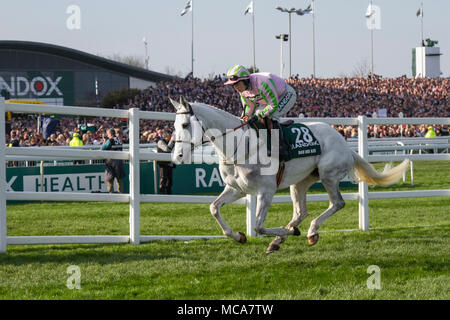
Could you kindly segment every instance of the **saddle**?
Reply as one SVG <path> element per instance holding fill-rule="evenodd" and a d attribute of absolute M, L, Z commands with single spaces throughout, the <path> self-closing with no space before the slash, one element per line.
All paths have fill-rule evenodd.
<path fill-rule="evenodd" d="M 319 143 L 309 128 L 303 124 L 295 123 L 292 119 L 281 123 L 265 118 L 257 122 L 252 126 L 257 132 L 261 129 L 269 129 L 269 134 L 267 144 L 268 155 L 270 156 L 271 144 L 270 129 L 279 129 L 279 166 L 276 178 L 277 186 L 279 186 L 283 176 L 285 168 L 285 162 L 297 158 L 302 157 L 313 156 L 321 154 L 321 148 Z"/>
<path fill-rule="evenodd" d="M 288 120 L 286 121 L 278 123 L 281 125 L 279 126 L 286 127 L 287 127 L 293 124 L 295 122 L 292 120 Z"/>
<path fill-rule="evenodd" d="M 278 122 L 268 118 L 264 118 L 259 121 L 253 124 L 251 127 L 256 130 L 257 134 L 260 129 L 268 129 L 269 135 L 267 138 L 268 140 L 266 145 L 267 147 L 267 152 L 268 156 L 271 156 L 271 144 L 270 129 L 279 129 L 279 135 L 280 133 L 279 140 L 279 165 L 278 170 L 276 176 L 276 183 L 278 188 L 282 180 L 284 174 L 285 168 L 285 162 L 289 156 L 287 150 L 287 146 L 283 136 L 283 131 L 281 126 L 293 124 L 292 120 L 287 121 L 282 124 Z"/>
<path fill-rule="evenodd" d="M 284 139 L 283 130 L 282 126 L 288 126 L 295 122 L 291 121 L 293 120 L 289 120 L 282 123 L 273 120 L 269 118 L 263 118 L 252 126 L 258 131 L 260 129 L 267 129 L 268 131 L 267 151 L 269 156 L 271 152 L 271 139 L 270 135 L 271 129 L 279 129 L 279 159 L 281 163 L 289 159 L 288 146 L 286 140 Z"/>
<path fill-rule="evenodd" d="M 279 129 L 280 162 L 291 160 L 295 158 L 313 156 L 321 154 L 321 148 L 319 143 L 309 128 L 305 125 L 300 123 L 296 123 L 292 120 L 289 120 L 282 123 L 278 123 L 269 119 L 263 118 L 252 126 L 257 131 L 261 129 L 269 129 L 269 133 L 270 135 L 270 129 Z M 267 144 L 268 152 L 270 153 L 271 148 L 270 144 L 271 140 L 269 135 Z"/>

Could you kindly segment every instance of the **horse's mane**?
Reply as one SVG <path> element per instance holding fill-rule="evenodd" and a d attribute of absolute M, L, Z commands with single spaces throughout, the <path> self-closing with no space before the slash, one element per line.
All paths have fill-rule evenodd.
<path fill-rule="evenodd" d="M 205 103 L 196 102 L 191 104 L 191 106 L 194 108 L 198 107 L 201 109 L 205 109 L 209 111 L 214 110 L 214 112 L 220 113 L 221 114 L 227 117 L 234 118 L 234 119 L 239 120 L 239 117 L 236 116 L 228 112 L 211 105 L 205 104 Z"/>

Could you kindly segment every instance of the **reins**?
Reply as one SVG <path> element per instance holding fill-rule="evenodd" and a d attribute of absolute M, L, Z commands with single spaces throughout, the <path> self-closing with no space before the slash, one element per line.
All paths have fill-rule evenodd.
<path fill-rule="evenodd" d="M 243 127 L 248 124 L 248 122 L 244 122 L 238 126 L 234 128 L 224 132 L 221 134 L 217 136 L 213 136 L 209 139 L 213 142 L 218 138 L 224 137 L 225 136 Z M 192 110 L 188 110 L 188 111 L 177 112 L 176 115 L 187 114 L 192 116 L 196 116 L 195 115 Z M 196 144 L 190 141 L 191 146 L 191 151 L 192 151 L 197 147 L 206 143 L 208 143 L 203 141 L 199 144 Z M 202 137 L 206 132 L 202 124 L 200 121 L 200 125 L 202 129 Z M 190 142 L 180 140 L 175 140 L 176 143 L 188 143 Z"/>
<path fill-rule="evenodd" d="M 215 139 L 225 136 L 228 134 L 229 134 L 237 130 L 238 129 L 239 129 L 248 124 L 249 123 L 245 122 L 240 125 L 232 129 L 229 129 L 231 130 L 225 132 L 218 136 L 212 137 L 211 138 L 212 141 L 215 141 Z M 202 128 L 203 130 L 203 127 Z"/>

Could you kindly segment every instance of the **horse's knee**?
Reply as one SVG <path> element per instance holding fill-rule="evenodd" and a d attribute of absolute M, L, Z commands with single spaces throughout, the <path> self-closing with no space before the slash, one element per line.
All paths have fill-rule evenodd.
<path fill-rule="evenodd" d="M 340 210 L 345 207 L 345 201 L 342 199 L 337 202 L 338 203 L 332 204 L 335 206 L 336 210 Z"/>
<path fill-rule="evenodd" d="M 265 228 L 262 226 L 256 226 L 255 229 L 256 233 L 260 234 L 264 234 L 265 232 Z"/>
<path fill-rule="evenodd" d="M 298 224 L 302 222 L 302 221 L 308 217 L 308 213 L 305 209 L 304 211 L 302 210 L 303 211 L 298 211 L 298 212 L 294 217 L 294 222 Z"/>
<path fill-rule="evenodd" d="M 214 203 L 211 203 L 210 208 L 210 213 L 211 213 L 213 217 L 217 217 L 219 213 L 219 207 L 217 203 L 216 202 L 212 202 Z"/>

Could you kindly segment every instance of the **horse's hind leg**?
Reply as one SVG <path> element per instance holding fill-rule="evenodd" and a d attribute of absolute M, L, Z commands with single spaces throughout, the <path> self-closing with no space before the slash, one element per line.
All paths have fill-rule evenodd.
<path fill-rule="evenodd" d="M 238 232 L 234 232 L 231 227 L 227 224 L 220 214 L 219 210 L 223 205 L 234 202 L 245 195 L 227 185 L 224 190 L 214 202 L 210 206 L 210 211 L 212 215 L 216 220 L 220 226 L 224 234 L 225 235 L 239 242 L 244 243 L 246 242 L 246 238 L 245 234 Z"/>
<path fill-rule="evenodd" d="M 297 228 L 297 227 L 308 215 L 306 203 L 306 196 L 307 192 L 312 185 L 319 180 L 318 172 L 316 171 L 301 181 L 294 185 L 290 185 L 290 190 L 291 198 L 293 202 L 293 216 L 291 221 L 287 224 L 286 229 L 294 230 L 294 235 L 300 235 L 300 233 Z M 270 246 L 276 248 L 287 239 L 287 235 L 281 235 L 283 236 L 278 236 L 271 242 Z"/>
<path fill-rule="evenodd" d="M 295 185 L 291 186 L 290 190 L 291 194 L 291 198 L 293 202 L 293 215 L 292 219 L 286 227 L 286 228 L 290 229 L 298 226 L 308 215 L 306 203 L 306 196 L 307 192 L 312 185 L 319 180 L 318 174 L 311 174 L 306 178 Z"/>
<path fill-rule="evenodd" d="M 339 183 L 340 179 L 335 178 L 322 178 L 322 183 L 326 189 L 329 195 L 330 199 L 330 204 L 327 210 L 326 210 L 318 217 L 312 221 L 308 233 L 308 244 L 313 245 L 317 243 L 319 236 L 317 231 L 325 220 L 332 215 L 344 207 L 345 203 L 339 190 Z"/>

